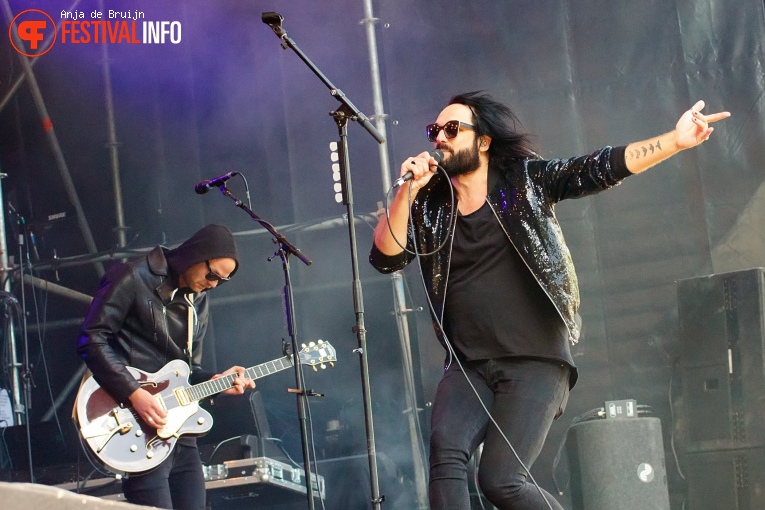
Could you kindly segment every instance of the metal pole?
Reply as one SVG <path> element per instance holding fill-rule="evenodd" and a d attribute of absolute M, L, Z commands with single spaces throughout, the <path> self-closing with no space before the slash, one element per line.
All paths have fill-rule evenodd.
<path fill-rule="evenodd" d="M 12 407 L 15 418 L 15 425 L 24 424 L 25 409 L 21 399 L 21 386 L 18 357 L 16 346 L 15 329 L 12 318 L 8 317 L 8 321 L 6 325 L 8 332 L 10 359 L 9 363 L 11 372 L 11 389 Z M 5 219 L 5 208 L 2 190 L 2 186 L 0 186 L 0 263 L 2 266 L 3 290 L 10 293 L 11 287 L 10 277 L 12 269 L 9 265 L 8 248 L 6 236 Z M 0 179 L 7 177 L 6 173 L 0 173 Z"/>
<path fill-rule="evenodd" d="M 62 178 L 66 192 L 77 214 L 78 223 L 89 252 L 94 254 L 98 251 L 88 223 L 86 218 L 70 173 L 43 98 L 28 58 L 19 53 L 18 55 L 28 84 L 34 100 L 58 168 Z M 13 13 L 9 4 L 8 0 L 3 0 L 3 10 L 16 45 L 20 48 L 24 47 L 23 41 L 18 37 L 13 20 Z M 94 263 L 99 278 L 105 273 L 103 265 L 98 262 Z"/>
<path fill-rule="evenodd" d="M 0 102 L 0 110 L 1 112 L 24 81 L 26 77 L 26 75 L 22 73 L 16 80 L 9 90 L 4 98 Z M 41 44 L 43 48 L 48 46 L 53 38 L 55 33 L 60 29 L 61 25 L 64 20 L 62 19 L 56 24 L 56 31 L 49 34 Z M 81 0 L 75 0 L 73 4 L 67 9 L 67 12 L 73 12 Z M 33 68 L 40 59 L 36 58 L 30 62 L 30 66 Z"/>
<path fill-rule="evenodd" d="M 23 283 L 36 287 L 46 292 L 48 292 L 55 294 L 89 305 L 93 299 L 91 296 L 60 285 L 34 276 L 30 274 L 23 274 Z"/>
<path fill-rule="evenodd" d="M 72 391 L 79 387 L 79 385 L 82 380 L 83 375 L 87 369 L 85 363 L 81 363 L 77 370 L 72 376 L 46 413 L 42 417 L 41 421 L 46 421 L 51 419 Z"/>
<path fill-rule="evenodd" d="M 124 218 L 123 205 L 121 189 L 119 159 L 118 149 L 119 145 L 116 135 L 116 127 L 114 111 L 114 105 L 111 80 L 109 53 L 107 44 L 102 44 L 102 69 L 104 84 L 105 103 L 107 116 L 108 141 L 107 145 L 110 153 L 114 198 L 115 213 L 117 224 L 118 246 L 123 248 L 126 244 L 126 228 Z M 101 12 L 104 12 L 104 4 L 103 0 L 99 0 L 99 7 Z"/>
<path fill-rule="evenodd" d="M 393 290 L 394 310 L 398 329 L 403 365 L 403 373 L 408 425 L 412 454 L 418 509 L 427 510 L 428 506 L 427 489 L 426 458 L 419 419 L 413 369 L 405 293 L 402 274 L 397 271 L 390 276 Z M 384 111 L 375 29 L 378 19 L 374 17 L 372 0 L 363 0 L 365 20 L 361 20 L 365 25 L 369 53 L 374 111 L 373 119 L 378 130 L 387 139 L 385 123 L 386 115 Z M 391 175 L 387 144 L 378 146 L 384 194 L 391 186 Z"/>

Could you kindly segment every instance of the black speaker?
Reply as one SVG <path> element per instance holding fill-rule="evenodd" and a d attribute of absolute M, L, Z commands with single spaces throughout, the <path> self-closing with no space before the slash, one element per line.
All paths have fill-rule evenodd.
<path fill-rule="evenodd" d="M 572 426 L 569 431 L 567 447 L 570 468 L 572 504 L 576 510 L 633 510 L 638 507 L 654 510 L 670 510 L 660 419 L 656 418 L 632 418 L 589 421 Z"/>
<path fill-rule="evenodd" d="M 80 450 L 79 433 L 72 421 L 64 419 L 59 424 L 54 421 L 39 422 L 30 424 L 30 432 L 33 468 L 44 467 L 77 461 Z M 14 425 L 0 430 L 0 447 L 6 448 L 13 470 L 28 470 L 29 445 L 26 425 Z"/>
<path fill-rule="evenodd" d="M 684 426 L 682 430 L 688 452 L 761 447 L 765 445 L 765 364 L 763 360 L 765 331 L 765 269 L 757 268 L 712 275 L 677 281 L 681 350 L 679 364 L 682 376 L 683 399 L 679 410 Z"/>
<path fill-rule="evenodd" d="M 765 448 L 749 449 L 714 451 L 688 454 L 685 459 L 685 472 L 688 485 L 688 510 L 762 510 L 765 506 Z"/>

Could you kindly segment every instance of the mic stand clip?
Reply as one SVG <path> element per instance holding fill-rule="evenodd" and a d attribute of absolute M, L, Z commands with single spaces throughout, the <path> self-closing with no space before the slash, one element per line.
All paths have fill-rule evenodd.
<path fill-rule="evenodd" d="M 323 393 L 318 393 L 311 389 L 301 390 L 293 388 L 288 388 L 286 392 L 309 397 L 323 397 L 326 395 Z"/>

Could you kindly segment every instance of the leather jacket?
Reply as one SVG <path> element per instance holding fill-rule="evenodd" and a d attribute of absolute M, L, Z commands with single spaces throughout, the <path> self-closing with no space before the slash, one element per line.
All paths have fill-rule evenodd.
<path fill-rule="evenodd" d="M 589 155 L 568 159 L 518 161 L 503 169 L 490 170 L 488 203 L 512 244 L 553 303 L 568 328 L 570 343 L 575 344 L 580 337 L 579 294 L 577 279 L 571 256 L 554 212 L 554 205 L 560 200 L 587 196 L 614 187 L 630 174 L 624 160 L 624 147 L 606 147 Z M 437 318 L 433 322 L 440 341 L 444 343 L 441 329 L 451 255 L 451 235 L 456 218 L 450 189 L 442 173 L 438 173 L 417 194 L 411 208 L 411 220 L 407 245 L 409 251 L 415 251 L 411 233 L 415 232 L 417 253 L 430 253 L 446 242 L 445 246 L 434 255 L 420 257 L 423 278 Z M 369 262 L 381 272 L 388 273 L 403 269 L 416 255 L 403 251 L 400 255 L 386 256 L 373 245 Z"/>
<path fill-rule="evenodd" d="M 128 396 L 141 386 L 124 367 L 131 366 L 150 373 L 158 371 L 171 360 L 181 359 L 189 363 L 187 348 L 189 316 L 193 327 L 191 384 L 209 380 L 213 374 L 202 370 L 200 365 L 202 353 L 202 341 L 208 325 L 208 297 L 203 293 L 186 295 L 193 300 L 193 312 L 186 297 L 175 291 L 177 278 L 172 275 L 165 257 L 167 249 L 158 245 L 143 258 L 112 267 L 103 279 L 82 327 L 77 350 L 100 386 L 119 402 L 128 402 Z"/>

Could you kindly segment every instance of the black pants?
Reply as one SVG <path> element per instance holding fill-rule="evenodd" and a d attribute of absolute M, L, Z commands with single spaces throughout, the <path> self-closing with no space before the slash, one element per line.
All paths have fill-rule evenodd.
<path fill-rule="evenodd" d="M 500 510 L 548 510 L 546 499 L 554 510 L 563 509 L 548 492 L 543 491 L 544 497 L 533 483 L 527 480 L 527 474 L 505 441 L 488 418 L 462 372 L 455 361 L 446 371 L 439 384 L 432 413 L 431 428 L 429 496 L 432 510 L 466 510 L 470 509 L 467 475 L 467 466 L 472 454 L 480 444 L 484 443 L 479 470 L 479 484 L 484 495 Z M 564 405 L 568 395 L 569 366 L 559 362 L 531 359 L 505 358 L 496 360 L 478 361 L 463 363 L 467 375 L 494 418 L 525 465 L 529 468 L 539 454 L 557 411 Z"/>
<path fill-rule="evenodd" d="M 133 475 L 123 479 L 122 484 L 123 491 L 127 501 L 134 504 L 159 507 L 164 509 L 187 510 L 204 510 L 206 505 L 205 482 L 200 457 L 197 447 L 177 443 L 169 457 L 155 469 L 145 474 Z"/>

